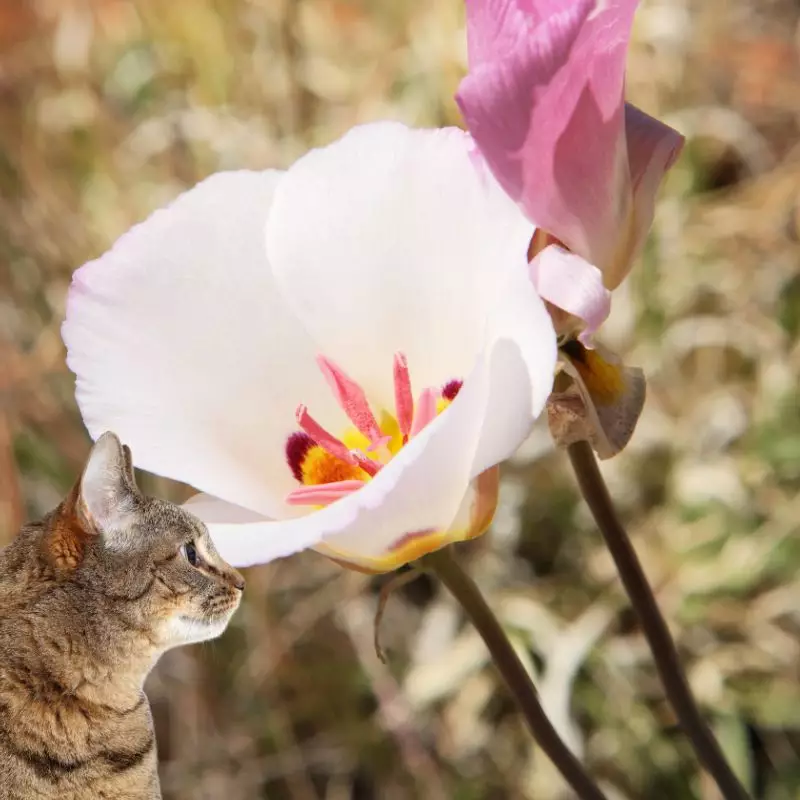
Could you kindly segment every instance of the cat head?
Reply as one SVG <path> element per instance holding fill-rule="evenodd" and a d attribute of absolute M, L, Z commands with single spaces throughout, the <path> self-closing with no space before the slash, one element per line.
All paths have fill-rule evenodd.
<path fill-rule="evenodd" d="M 176 504 L 144 496 L 136 486 L 130 451 L 113 433 L 105 433 L 95 443 L 81 476 L 71 493 L 54 513 L 42 542 L 43 554 L 58 579 L 95 600 L 92 607 L 138 632 L 158 651 L 189 643 L 211 639 L 221 634 L 239 604 L 244 584 L 242 576 L 219 556 L 203 523 Z"/>

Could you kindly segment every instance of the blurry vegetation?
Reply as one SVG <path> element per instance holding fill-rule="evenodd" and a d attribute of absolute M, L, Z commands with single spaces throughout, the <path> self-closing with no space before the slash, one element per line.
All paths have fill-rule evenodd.
<path fill-rule="evenodd" d="M 604 339 L 646 370 L 650 382 L 647 408 L 629 450 L 603 467 L 685 658 L 692 684 L 738 768 L 761 798 L 788 800 L 800 796 L 800 282 L 800 7 L 789 0 L 645 0 L 637 18 L 628 79 L 629 98 L 687 134 L 688 146 L 661 196 L 654 231 L 636 274 L 618 297 Z M 71 272 L 148 212 L 216 169 L 282 167 L 310 146 L 330 141 L 356 122 L 389 117 L 420 125 L 459 124 L 452 96 L 466 63 L 461 0 L 36 0 L 5 0 L 0 11 L 0 538 L 10 538 L 23 518 L 48 511 L 73 480 L 88 449 L 58 331 Z M 309 554 L 250 571 L 246 603 L 222 641 L 168 654 L 148 684 L 159 729 L 165 797 L 171 800 L 351 800 L 558 798 L 564 790 L 548 763 L 533 749 L 478 640 L 446 597 L 428 582 L 410 585 L 392 598 L 382 627 L 389 667 L 373 655 L 371 620 L 381 579 L 366 579 Z M 563 734 L 619 798 L 715 798 L 714 791 L 697 772 L 663 697 L 646 648 L 564 462 L 539 429 L 508 468 L 493 534 L 461 549 L 536 674 L 543 699 Z M 180 500 L 187 489 L 148 477 L 146 488 Z"/>

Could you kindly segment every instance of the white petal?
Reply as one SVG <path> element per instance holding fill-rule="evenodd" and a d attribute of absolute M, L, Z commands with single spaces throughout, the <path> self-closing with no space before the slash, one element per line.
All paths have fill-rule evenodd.
<path fill-rule="evenodd" d="M 280 522 L 231 525 L 208 525 L 221 556 L 237 566 L 263 563 L 323 541 L 341 552 L 350 552 L 366 558 L 379 557 L 405 536 L 425 530 L 447 530 L 459 511 L 470 481 L 470 472 L 488 395 L 488 372 L 485 364 L 480 363 L 449 408 L 405 447 L 376 477 L 357 492 L 305 517 Z M 203 514 L 189 508 L 203 518 Z"/>
<path fill-rule="evenodd" d="M 207 523 L 232 524 L 254 523 L 269 522 L 269 519 L 249 509 L 230 503 L 208 494 L 201 493 L 193 496 L 182 505 L 185 509 Z"/>
<path fill-rule="evenodd" d="M 513 454 L 528 435 L 535 420 L 542 411 L 552 389 L 555 367 L 558 356 L 555 331 L 550 316 L 532 284 L 525 264 L 506 276 L 498 302 L 489 317 L 486 334 L 486 348 L 489 366 L 490 392 L 471 474 L 473 478 Z"/>
<path fill-rule="evenodd" d="M 556 245 L 549 245 L 535 257 L 530 266 L 532 280 L 541 297 L 561 309 L 583 320 L 586 324 L 583 335 L 588 336 L 595 332 L 609 315 L 611 304 L 611 292 L 603 285 L 603 273 L 596 267 L 579 256 Z"/>
<path fill-rule="evenodd" d="M 226 172 L 209 178 L 124 235 L 107 254 L 77 271 L 70 291 L 63 335 L 68 351 L 68 364 L 77 377 L 77 400 L 92 437 L 112 429 L 131 447 L 136 466 L 177 479 L 265 515 L 281 517 L 299 513 L 282 502 L 285 494 L 297 486 L 283 455 L 286 438 L 295 428 L 294 411 L 297 403 L 313 399 L 315 417 L 339 430 L 345 423 L 313 359 L 317 351 L 305 330 L 286 307 L 274 285 L 264 251 L 263 232 L 273 193 L 282 173 Z"/>
<path fill-rule="evenodd" d="M 379 560 L 408 535 L 425 531 L 449 531 L 460 518 L 472 479 L 507 457 L 522 443 L 550 393 L 556 356 L 555 332 L 542 302 L 531 286 L 524 260 L 501 284 L 500 296 L 488 316 L 483 346 L 456 399 L 361 490 L 307 517 L 283 522 L 209 526 L 220 553 L 237 567 L 260 563 L 321 543 L 347 560 L 370 568 L 372 560 Z M 221 517 L 198 514 L 209 522 L 221 522 Z M 234 509 L 226 519 L 236 520 Z"/>
<path fill-rule="evenodd" d="M 267 229 L 267 247 L 277 280 L 294 310 L 328 355 L 365 388 L 372 401 L 389 408 L 393 407 L 392 358 L 397 351 L 407 356 L 414 392 L 465 376 L 482 344 L 484 319 L 495 301 L 504 272 L 525 256 L 533 229 L 487 170 L 468 135 L 458 129 L 411 130 L 397 123 L 378 123 L 358 127 L 330 146 L 309 153 L 290 168 L 276 194 Z"/>
<path fill-rule="evenodd" d="M 183 507 L 205 523 L 219 553 L 234 566 L 248 566 L 254 563 L 265 563 L 290 555 L 318 544 L 321 538 L 321 529 L 307 524 L 293 527 L 285 521 L 276 521 L 208 494 L 198 494 L 189 499 Z M 251 548 L 257 552 L 257 557 L 247 558 Z"/>

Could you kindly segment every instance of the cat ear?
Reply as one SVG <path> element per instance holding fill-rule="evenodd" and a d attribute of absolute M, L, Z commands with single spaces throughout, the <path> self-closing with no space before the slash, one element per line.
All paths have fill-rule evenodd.
<path fill-rule="evenodd" d="M 121 546 L 132 516 L 136 511 L 139 492 L 134 479 L 130 449 L 122 444 L 115 434 L 107 432 L 100 436 L 91 451 L 79 483 L 76 511 L 86 532 L 101 535 L 112 547 L 117 537 Z"/>

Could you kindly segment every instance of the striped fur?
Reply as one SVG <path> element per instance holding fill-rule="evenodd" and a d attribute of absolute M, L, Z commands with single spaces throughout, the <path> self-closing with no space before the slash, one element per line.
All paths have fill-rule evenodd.
<path fill-rule="evenodd" d="M 149 705 L 141 687 L 147 674 L 165 649 L 219 635 L 239 604 L 243 578 L 217 555 L 203 524 L 179 507 L 140 494 L 133 480 L 129 453 L 108 433 L 91 453 L 100 469 L 88 469 L 65 501 L 44 520 L 24 527 L 13 543 L 0 552 L 0 799 L 14 800 L 154 800 L 161 797 L 157 773 L 157 753 Z M 113 500 L 113 505 L 98 505 L 98 499 Z"/>

